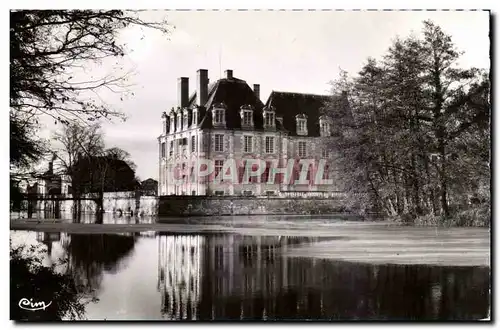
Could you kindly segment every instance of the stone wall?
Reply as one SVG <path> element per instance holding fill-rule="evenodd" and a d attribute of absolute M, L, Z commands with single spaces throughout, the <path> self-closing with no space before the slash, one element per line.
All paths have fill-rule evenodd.
<path fill-rule="evenodd" d="M 283 215 L 288 214 L 324 214 L 349 211 L 344 207 L 344 196 L 340 194 L 336 197 L 307 197 L 266 197 L 262 196 L 252 197 L 226 196 L 215 197 L 199 196 L 139 196 L 132 192 L 104 193 L 103 209 L 105 213 L 128 214 L 148 216 L 174 216 L 189 215 L 198 216 L 221 215 L 248 215 L 271 214 Z M 73 209 L 73 200 L 62 200 L 60 201 L 38 201 L 36 210 L 53 211 L 57 209 L 63 213 L 71 213 Z M 97 208 L 95 202 L 91 200 L 81 200 L 81 210 L 85 213 L 95 213 Z"/>
<path fill-rule="evenodd" d="M 151 216 L 149 215 L 157 215 L 158 209 L 158 198 L 155 196 L 142 196 L 138 195 L 134 192 L 108 192 L 103 194 L 103 208 L 105 213 L 111 213 L 134 214 Z M 71 213 L 73 210 L 73 202 L 70 198 L 73 196 L 69 195 L 65 195 L 65 200 L 56 201 L 54 200 L 38 201 L 37 203 L 36 210 L 51 211 L 58 210 L 63 213 Z M 98 208 L 94 200 L 81 200 L 81 211 L 85 213 L 95 213 Z M 81 197 L 85 198 L 91 198 L 92 194 L 89 194 Z"/>
<path fill-rule="evenodd" d="M 159 199 L 159 216 L 169 216 L 190 215 L 194 216 L 213 215 L 234 215 L 285 214 L 324 214 L 349 211 L 343 206 L 344 203 L 342 198 L 285 198 L 259 197 L 239 197 L 227 196 L 215 197 L 193 196 L 161 196 Z"/>

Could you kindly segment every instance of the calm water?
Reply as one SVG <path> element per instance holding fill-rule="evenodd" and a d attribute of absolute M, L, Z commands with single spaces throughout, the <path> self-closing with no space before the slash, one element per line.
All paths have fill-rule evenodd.
<path fill-rule="evenodd" d="M 76 234 L 11 231 L 12 244 L 41 244 L 47 250 L 41 254 L 45 265 L 55 265 L 56 272 L 68 275 L 78 286 L 79 298 L 88 302 L 85 307 L 84 318 L 92 320 L 159 320 L 328 319 L 352 320 L 363 319 L 419 320 L 444 319 L 475 319 L 487 317 L 489 307 L 489 269 L 485 267 L 459 267 L 375 265 L 285 257 L 283 252 L 295 245 L 311 243 L 319 239 L 307 237 L 258 237 L 234 235 L 175 235 L 155 232 L 119 234 Z M 46 302 L 57 297 L 42 297 Z M 11 278 L 22 275 L 11 273 Z"/>

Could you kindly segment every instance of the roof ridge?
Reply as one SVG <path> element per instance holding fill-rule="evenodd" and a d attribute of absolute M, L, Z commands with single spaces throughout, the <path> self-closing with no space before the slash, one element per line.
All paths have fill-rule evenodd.
<path fill-rule="evenodd" d="M 278 91 L 274 90 L 270 93 L 272 94 L 273 93 L 290 94 L 297 94 L 306 96 L 321 97 L 331 97 L 332 95 L 317 94 L 311 93 L 294 92 L 284 91 Z"/>
<path fill-rule="evenodd" d="M 239 78 L 233 77 L 231 78 L 219 78 L 217 81 L 217 82 L 222 81 L 234 82 L 239 83 L 243 83 L 247 84 L 248 83 L 244 80 Z"/>

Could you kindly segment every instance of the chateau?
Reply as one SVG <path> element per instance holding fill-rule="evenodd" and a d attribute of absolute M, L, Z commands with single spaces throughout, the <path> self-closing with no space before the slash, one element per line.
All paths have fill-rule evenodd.
<path fill-rule="evenodd" d="M 331 157 L 324 142 L 329 135 L 332 122 L 327 116 L 321 114 L 321 109 L 331 96 L 272 91 L 265 105 L 260 98 L 260 85 L 254 84 L 252 89 L 245 81 L 233 76 L 232 70 L 226 70 L 223 78 L 209 85 L 208 71 L 200 68 L 197 72 L 196 90 L 189 94 L 189 79 L 185 77 L 178 78 L 178 106 L 162 114 L 163 133 L 158 137 L 159 147 L 159 195 L 257 196 L 262 195 L 274 196 L 293 193 L 332 192 L 340 190 Z M 214 169 L 201 168 L 208 160 Z M 211 174 L 203 177 L 196 174 L 204 171 Z M 291 175 L 284 174 L 286 167 Z M 299 160 L 309 160 L 307 164 Z M 319 167 L 320 159 L 323 165 Z"/>

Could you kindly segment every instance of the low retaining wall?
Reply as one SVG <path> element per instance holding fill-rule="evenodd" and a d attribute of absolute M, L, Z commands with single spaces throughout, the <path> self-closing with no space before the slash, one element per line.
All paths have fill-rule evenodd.
<path fill-rule="evenodd" d="M 159 216 L 177 216 L 181 215 L 188 216 L 232 215 L 254 215 L 273 214 L 277 215 L 296 214 L 325 214 L 349 211 L 344 206 L 344 202 L 342 198 L 283 198 L 261 197 L 235 197 L 231 196 L 223 197 L 187 196 L 159 196 Z"/>
<path fill-rule="evenodd" d="M 324 214 L 350 211 L 346 209 L 343 195 L 328 198 L 322 197 L 270 197 L 260 196 L 256 197 L 224 196 L 217 197 L 213 196 L 138 196 L 133 192 L 120 192 L 116 193 L 104 193 L 103 207 L 104 213 L 118 213 L 151 216 L 157 215 L 162 216 L 199 216 L 222 215 L 263 215 Z M 57 210 L 63 213 L 71 213 L 73 209 L 73 200 L 50 201 L 37 201 L 36 210 L 53 211 Z M 81 200 L 81 211 L 85 213 L 95 213 L 98 205 L 92 200 Z"/>
<path fill-rule="evenodd" d="M 158 198 L 154 196 L 140 196 L 135 194 L 135 192 L 108 192 L 103 194 L 103 209 L 105 213 L 115 213 L 130 214 L 145 215 L 149 216 L 158 214 Z M 64 200 L 41 200 L 36 202 L 35 210 L 48 211 L 53 211 L 58 210 L 63 213 L 71 213 L 73 210 L 74 202 L 70 199 Z M 91 200 L 81 200 L 80 208 L 83 213 L 96 213 L 97 209 L 97 205 L 95 201 Z M 92 194 L 81 196 L 84 198 L 90 198 L 94 197 Z M 71 195 L 66 195 L 65 198 L 71 198 Z"/>

